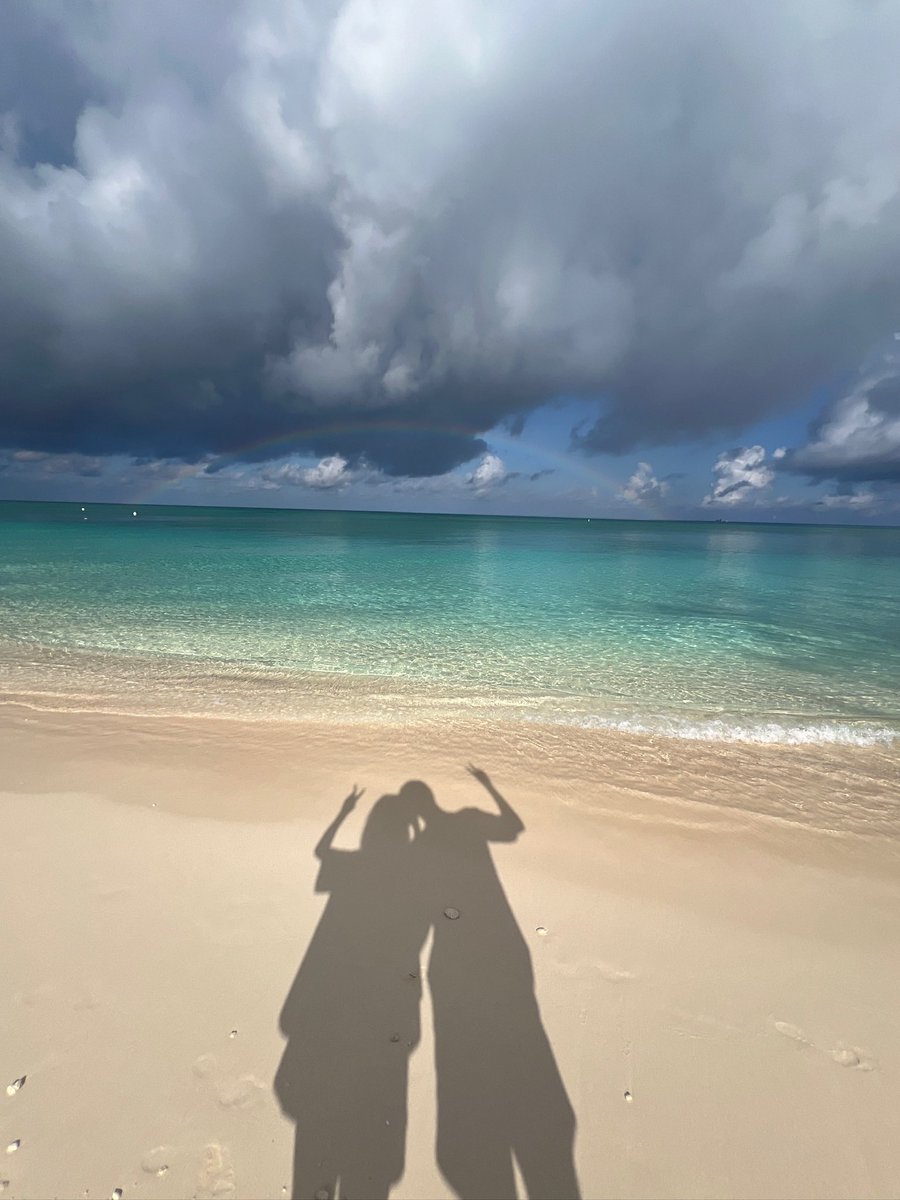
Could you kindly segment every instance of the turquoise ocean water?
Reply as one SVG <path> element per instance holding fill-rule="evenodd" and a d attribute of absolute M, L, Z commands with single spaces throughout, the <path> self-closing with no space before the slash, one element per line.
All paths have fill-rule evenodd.
<path fill-rule="evenodd" d="M 315 706 L 315 681 L 351 695 L 354 682 L 388 720 L 393 696 L 486 717 L 632 730 L 725 741 L 885 743 L 900 735 L 900 529 L 436 516 L 149 506 L 82 505 L 0 503 L 0 691 L 95 696 L 107 685 L 139 695 L 153 669 L 214 707 L 237 695 L 289 716 L 294 695 Z"/>

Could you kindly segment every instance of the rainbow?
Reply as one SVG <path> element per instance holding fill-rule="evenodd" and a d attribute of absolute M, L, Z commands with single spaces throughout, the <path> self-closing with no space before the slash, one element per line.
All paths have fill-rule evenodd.
<path fill-rule="evenodd" d="M 551 468 L 579 477 L 608 497 L 615 497 L 621 489 L 622 481 L 607 475 L 591 463 L 542 446 L 523 438 L 493 430 L 486 434 L 465 426 L 420 422 L 379 421 L 355 424 L 337 423 L 298 428 L 285 434 L 249 442 L 217 456 L 214 461 L 217 471 L 235 463 L 287 457 L 301 443 L 333 436 L 374 433 L 391 434 L 423 433 L 448 437 L 482 437 L 490 450 L 511 451 L 518 457 L 524 455 L 532 460 L 535 470 Z M 209 460 L 198 464 L 186 464 L 177 474 L 143 489 L 136 497 L 138 502 L 151 503 L 168 489 L 203 474 L 210 465 Z M 644 509 L 656 516 L 666 515 L 657 503 L 645 500 L 641 502 Z"/>

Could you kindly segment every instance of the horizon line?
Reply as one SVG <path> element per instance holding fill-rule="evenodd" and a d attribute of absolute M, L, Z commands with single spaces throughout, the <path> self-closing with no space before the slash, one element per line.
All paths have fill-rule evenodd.
<path fill-rule="evenodd" d="M 678 524 L 719 524 L 748 526 L 853 529 L 900 529 L 900 524 L 875 524 L 859 522 L 843 522 L 789 521 L 769 519 L 754 520 L 731 518 L 697 518 L 618 516 L 585 516 L 532 513 L 498 513 L 440 512 L 413 510 L 332 508 L 324 507 L 178 503 L 159 501 L 124 500 L 120 501 L 104 500 L 22 499 L 0 498 L 0 504 L 70 505 L 80 507 L 166 508 L 234 510 L 252 512 L 270 512 L 337 513 L 353 515 L 406 516 L 517 520 L 559 520 L 583 522 Z"/>

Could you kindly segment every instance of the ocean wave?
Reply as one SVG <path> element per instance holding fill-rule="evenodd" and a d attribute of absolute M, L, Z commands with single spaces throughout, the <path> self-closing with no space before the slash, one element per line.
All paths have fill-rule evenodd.
<path fill-rule="evenodd" d="M 551 717 L 552 723 L 592 729 L 693 740 L 773 745 L 840 745 L 862 747 L 891 746 L 899 735 L 888 727 L 831 722 L 787 725 L 772 721 L 746 722 L 716 718 L 701 719 L 669 716 L 637 717 L 590 715 L 574 717 Z M 528 719 L 546 721 L 546 717 Z"/>

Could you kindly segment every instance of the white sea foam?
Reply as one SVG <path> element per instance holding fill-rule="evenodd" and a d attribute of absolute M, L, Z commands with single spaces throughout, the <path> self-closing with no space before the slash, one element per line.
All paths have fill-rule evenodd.
<path fill-rule="evenodd" d="M 664 715 L 637 717 L 591 715 L 551 718 L 554 723 L 589 729 L 604 729 L 630 733 L 701 741 L 793 745 L 814 744 L 868 747 L 892 745 L 899 735 L 887 727 L 831 722 L 787 725 L 772 721 L 742 723 L 734 719 L 677 717 Z"/>

